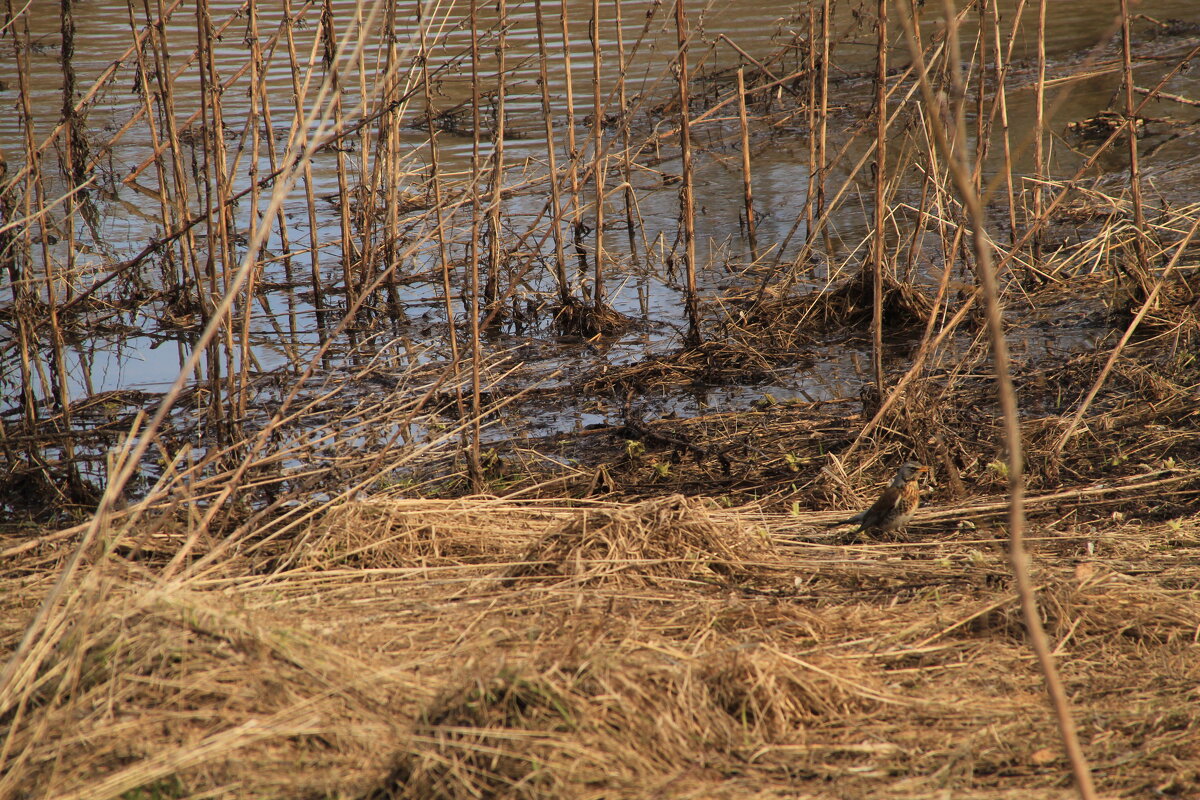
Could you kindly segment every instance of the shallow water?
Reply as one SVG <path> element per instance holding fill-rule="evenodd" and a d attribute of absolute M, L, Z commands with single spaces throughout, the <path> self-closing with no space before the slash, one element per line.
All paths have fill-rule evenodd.
<path fill-rule="evenodd" d="M 644 226 L 637 267 L 628 248 L 618 168 L 608 178 L 606 253 L 613 269 L 607 283 L 610 305 L 638 322 L 625 336 L 589 345 L 559 340 L 543 316 L 522 324 L 510 321 L 490 344 L 498 350 L 522 348 L 537 373 L 563 368 L 568 376 L 555 381 L 565 392 L 583 370 L 641 360 L 676 348 L 685 322 L 679 276 L 664 273 L 662 253 L 676 246 L 679 184 L 661 178 L 681 171 L 671 146 L 676 116 L 646 110 L 671 97 L 675 30 L 669 7 L 622 3 L 627 92 L 636 114 L 635 142 L 663 135 L 663 158 L 632 177 Z M 77 2 L 74 69 L 80 96 L 115 65 L 118 77 L 89 102 L 86 121 L 99 181 L 89 196 L 97 212 L 90 225 L 74 217 L 76 291 L 162 233 L 151 138 L 140 111 L 129 11 L 118 3 Z M 747 261 L 749 248 L 741 222 L 742 188 L 734 114 L 729 106 L 695 126 L 699 288 L 708 295 L 739 281 L 722 267 Z M 90 331 L 67 344 L 72 399 L 120 389 L 157 390 L 174 379 L 196 331 L 162 331 L 153 316 L 126 310 L 107 335 Z M 1107 106 L 1119 84 L 1119 39 L 1112 39 L 1114 12 L 1074 3 L 1049 3 L 1046 43 L 1054 77 L 1076 75 L 1093 52 L 1086 77 L 1059 81 L 1050 90 L 1050 103 L 1067 91 L 1049 126 L 1052 133 Z M 807 134 L 803 113 L 785 125 L 754 130 L 751 156 L 760 243 L 778 247 L 792 233 L 784 259 L 793 257 L 806 236 L 800 217 L 808 193 Z M 697 90 L 739 62 L 732 43 L 761 60 L 805 34 L 804 8 L 744 0 L 688 9 L 691 25 L 703 28 L 690 60 Z M 802 368 L 781 368 L 778 382 L 657 398 L 657 411 L 693 416 L 708 406 L 741 407 L 764 395 L 829 400 L 857 394 L 870 358 L 864 341 L 812 347 Z M 546 150 L 539 90 L 534 5 L 508 4 L 505 154 L 509 187 L 543 173 Z M 290 280 L 276 258 L 261 278 L 280 287 L 267 293 L 273 317 L 257 308 L 249 337 L 257 371 L 268 372 L 309 356 L 317 345 L 311 293 L 302 290 L 311 262 L 298 251 Z M 211 3 L 211 23 L 227 28 L 212 57 L 220 80 L 233 82 L 221 97 L 234 191 L 249 186 L 251 153 L 237 145 L 251 112 L 246 75 L 235 77 L 248 64 L 248 21 L 235 2 Z M 28 100 L 35 143 L 44 140 L 59 122 L 61 103 L 60 21 L 57 4 L 33 3 L 17 23 L 28 26 Z M 840 103 L 839 85 L 858 98 L 874 65 L 873 30 L 856 28 L 849 4 L 838 5 L 833 27 L 846 36 L 835 51 L 832 154 L 866 111 Z M 376 32 L 343 71 L 343 106 L 349 114 L 380 87 L 383 18 L 346 1 L 332 4 L 339 33 L 361 24 Z M 1164 122 L 1147 134 L 1146 182 L 1167 194 L 1188 192 L 1197 173 L 1194 135 Z M 292 71 L 282 41 L 269 50 L 280 25 L 282 4 L 270 4 L 257 18 L 275 139 L 282 147 L 294 116 Z M 403 334 L 428 353 L 409 357 L 434 361 L 446 356 L 443 300 L 437 281 L 420 279 L 399 287 L 408 322 Z M 197 39 L 195 8 L 179 2 L 166 28 L 178 120 L 200 108 L 200 76 L 192 57 Z M 306 197 L 297 187 L 285 203 L 293 251 L 322 243 L 321 266 L 328 284 L 339 280 L 340 220 L 336 203 L 320 201 L 316 231 L 308 230 Z M 592 50 L 588 38 L 589 3 L 568 5 L 578 147 L 590 148 Z M 0 59 L 0 98 L 12 113 L 0 114 L 0 142 L 11 177 L 25 160 L 16 58 Z M 566 161 L 565 69 L 557 3 L 545 4 L 559 166 Z M 870 215 L 869 196 L 845 204 L 830 221 L 836 248 L 829 261 L 860 258 Z M 396 133 L 410 161 L 399 188 L 417 190 L 426 180 L 427 140 L 418 93 Z M 452 4 L 430 32 L 432 68 L 436 71 L 471 46 L 465 6 Z M 442 173 L 452 177 L 469 173 L 473 146 L 470 111 L 462 108 L 438 138 Z M 613 422 L 613 414 L 587 411 L 563 397 L 562 408 L 527 410 L 525 422 L 536 433 Z M 1161 53 L 1179 54 L 1181 37 L 1152 36 L 1138 24 L 1136 81 L 1151 87 L 1171 62 L 1156 60 Z M 602 93 L 606 113 L 614 112 L 618 64 L 612 3 L 601 9 Z M 505 225 L 516 234 L 532 224 L 545 202 L 544 191 L 518 193 L 504 205 Z M 1052 330 L 1029 333 L 1021 348 L 1087 349 L 1094 339 L 1088 331 Z M 397 10 L 395 59 L 408 65 L 420 46 L 414 5 Z M 470 76 L 461 68 L 440 80 L 434 106 L 442 111 L 469 104 Z M 1195 0 L 1159 0 L 1139 5 L 1140 14 L 1200 24 Z M 339 197 L 336 154 L 322 151 L 314 160 L 313 191 L 318 198 Z M 1032 8 L 1027 8 L 1014 52 L 1013 80 L 1027 80 L 1033 67 Z M 1055 175 L 1069 174 L 1088 149 L 1058 134 L 1050 138 Z M 1032 127 L 1032 89 L 1010 94 L 1010 127 L 1020 138 Z M 315 9 L 294 32 L 298 60 L 320 59 Z M 10 347 L 0 361 L 6 416 L 16 413 L 19 373 Z M 529 275 L 520 300 L 539 303 L 554 292 L 551 276 L 540 269 Z M 1145 116 L 1195 122 L 1198 108 L 1161 101 L 1151 105 Z M 42 162 L 45 193 L 55 197 L 66 185 L 53 147 Z M 1200 98 L 1200 80 L 1194 71 L 1173 78 L 1163 91 Z M 438 259 L 428 248 L 411 257 L 409 274 L 435 273 Z M 60 223 L 46 252 L 64 269 L 67 243 Z M 494 41 L 487 40 L 478 66 L 486 84 L 494 80 Z M 897 199 L 914 202 L 920 191 L 919 175 L 905 176 Z M 921 29 L 926 39 L 938 33 L 931 3 Z M 250 211 L 245 201 L 236 209 L 235 224 L 245 233 Z M 198 170 L 199 148 L 185 144 L 184 162 Z M 1001 3 L 1002 25 L 1012 24 L 1016 2 Z M 285 250 L 277 230 L 264 247 L 272 255 Z M 106 152 L 97 148 L 130 122 L 130 129 Z M 493 24 L 495 6 L 479 9 L 482 29 Z M 362 168 L 363 153 L 346 153 L 352 171 Z M 831 191 L 846 178 L 841 166 L 830 174 Z M 344 366 L 336 352 L 324 369 L 335 374 Z M 803 66 L 794 59 L 772 62 L 774 70 Z M 0 303 L 11 304 L 12 288 L 0 285 Z M 605 146 L 618 147 L 619 134 L 610 127 Z M 822 286 L 827 275 L 818 267 L 810 285 Z M 893 65 L 907 63 L 900 47 L 893 49 Z M 270 161 L 260 153 L 259 175 L 270 171 Z M 1106 167 L 1123 168 L 1120 148 Z M 452 259 L 467 256 L 461 243 L 451 247 Z M 1001 163 L 995 147 L 988 158 L 992 171 Z M 456 221 L 460 236 L 469 223 L 460 212 Z M 132 29 L 142 31 L 146 22 L 138 11 Z M 492 151 L 485 134 L 480 159 Z M 961 33 L 970 42 L 971 18 Z M 1027 148 L 1016 166 L 1029 163 Z M 553 252 L 544 239 L 538 252 Z"/>

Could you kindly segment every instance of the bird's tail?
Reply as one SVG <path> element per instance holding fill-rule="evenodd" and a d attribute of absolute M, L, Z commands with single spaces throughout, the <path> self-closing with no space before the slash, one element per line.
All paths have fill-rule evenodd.
<path fill-rule="evenodd" d="M 837 522 L 829 524 L 827 527 L 833 528 L 853 524 L 861 524 L 864 518 L 866 512 L 861 512 L 847 519 Z"/>

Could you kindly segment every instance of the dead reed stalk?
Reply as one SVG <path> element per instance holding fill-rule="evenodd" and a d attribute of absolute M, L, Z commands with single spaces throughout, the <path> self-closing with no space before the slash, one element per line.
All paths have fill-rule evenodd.
<path fill-rule="evenodd" d="M 328 327 L 332 326 L 332 318 L 326 310 L 326 295 L 321 265 L 321 247 L 318 237 L 319 229 L 313 172 L 310 159 L 302 159 L 303 170 L 302 181 L 304 187 L 309 237 L 309 276 L 313 299 L 317 334 L 323 347 Z M 285 14 L 288 20 L 285 28 L 294 108 L 293 123 L 290 135 L 296 138 L 300 147 L 308 148 L 310 133 L 295 122 L 304 118 L 303 99 L 307 93 L 307 78 L 302 89 L 301 82 L 302 71 L 298 57 L 293 30 L 291 0 L 283 0 Z M 309 57 L 309 66 L 315 63 L 316 41 L 314 37 L 313 50 Z"/>
<path fill-rule="evenodd" d="M 605 113 L 601 95 L 602 51 L 600 37 L 600 0 L 593 0 L 589 22 L 589 38 L 592 50 L 592 82 L 593 98 L 592 121 L 592 148 L 594 191 L 594 265 L 593 294 L 595 311 L 599 314 L 606 305 L 604 280 L 605 264 L 604 242 L 605 238 L 605 190 L 607 167 L 607 156 L 603 132 L 605 120 Z"/>
<path fill-rule="evenodd" d="M 751 260 L 756 263 L 759 258 L 753 202 L 749 126 L 748 122 L 745 95 L 744 68 L 739 67 L 737 72 L 738 112 L 739 117 L 742 173 L 743 179 L 743 193 L 747 234 L 749 240 Z"/>
<path fill-rule="evenodd" d="M 680 108 L 680 138 L 682 181 L 680 192 L 680 203 L 683 228 L 685 272 L 685 301 L 688 320 L 688 329 L 685 342 L 688 347 L 695 348 L 701 344 L 700 315 L 696 282 L 695 228 L 695 202 L 694 195 L 690 119 L 690 105 L 688 79 L 688 37 L 684 4 L 684 0 L 675 0 L 675 24 L 678 44 L 677 65 L 678 100 Z"/>
<path fill-rule="evenodd" d="M 483 300 L 490 319 L 499 320 L 500 275 L 503 255 L 502 205 L 505 163 L 506 112 L 507 54 L 507 28 L 509 23 L 506 0 L 498 0 L 496 5 L 497 21 L 496 65 L 495 114 L 492 142 L 491 163 L 491 191 L 488 217 L 489 235 L 488 271 Z"/>
<path fill-rule="evenodd" d="M 877 20 L 875 108 L 876 130 L 874 173 L 874 224 L 871 261 L 872 267 L 873 308 L 872 325 L 874 385 L 879 398 L 884 395 L 883 306 L 883 286 L 885 275 L 884 253 L 887 216 L 886 200 L 888 181 L 887 151 L 888 117 L 886 101 L 887 93 L 887 53 L 888 47 L 887 0 L 877 0 Z"/>
<path fill-rule="evenodd" d="M 983 207 L 973 187 L 968 166 L 963 108 L 964 92 L 961 77 L 955 12 L 949 0 L 942 5 L 948 28 L 948 50 L 952 57 L 952 74 L 958 149 L 954 149 L 938 115 L 929 116 L 940 149 L 944 155 L 964 206 L 968 209 L 976 260 L 976 270 L 984 298 L 998 395 L 1003 415 L 1009 478 L 1009 517 L 1010 555 L 1026 626 L 1044 676 L 1079 793 L 1084 800 L 1093 800 L 1096 795 L 1089 766 L 1080 746 L 1067 699 L 1041 620 L 1030 570 L 1030 560 L 1023 541 L 1025 524 L 1022 437 L 991 252 L 985 231 Z M 915 36 L 912 18 L 902 14 L 905 31 L 926 107 L 934 108 L 936 101 Z"/>
<path fill-rule="evenodd" d="M 830 42 L 832 35 L 832 28 L 830 18 L 832 0 L 823 0 L 819 40 L 821 44 L 821 50 L 818 73 L 815 77 L 819 92 L 819 100 L 816 159 L 818 168 L 815 178 L 816 190 L 815 215 L 817 219 L 823 218 L 826 212 L 825 195 L 826 179 L 829 166 L 827 159 Z M 823 237 L 826 257 L 833 257 L 833 244 L 830 232 L 826 226 L 820 226 Z M 806 234 L 806 243 L 812 239 L 815 233 L 810 224 Z"/>
<path fill-rule="evenodd" d="M 1044 141 L 1045 117 L 1045 90 L 1047 59 L 1045 42 L 1046 26 L 1047 0 L 1038 0 L 1038 18 L 1036 36 L 1037 66 L 1037 77 L 1035 87 L 1035 110 L 1033 135 L 1034 147 L 1033 206 L 1033 224 L 1026 220 L 1026 229 L 1033 232 L 1029 238 L 1031 249 L 1031 259 L 1035 269 L 1042 261 L 1042 236 L 1037 221 L 1043 219 L 1045 215 L 1043 204 L 1044 182 L 1047 174 L 1046 155 Z"/>
<path fill-rule="evenodd" d="M 1003 150 L 1004 173 L 1009 229 L 1009 247 L 1012 248 L 1017 236 L 1017 225 L 1016 216 L 1017 206 L 1014 189 L 1012 156 L 1008 114 L 1006 82 L 1011 59 L 1012 48 L 1016 40 L 1015 33 L 1019 26 L 1026 0 L 1020 0 L 1014 15 L 1013 23 L 1007 51 L 1001 49 L 1000 15 L 997 2 L 992 2 L 990 6 L 993 37 L 993 49 L 995 56 L 993 84 L 995 88 L 995 101 L 994 108 L 998 115 L 1000 126 L 1000 134 Z"/>
<path fill-rule="evenodd" d="M 1138 120 L 1134 115 L 1134 86 L 1129 25 L 1130 19 L 1128 0 L 1119 0 L 1121 20 L 1122 55 L 1122 68 L 1129 161 L 1129 174 L 1135 234 L 1134 247 L 1137 263 L 1138 293 L 1146 294 L 1145 282 L 1149 279 L 1150 271 L 1147 255 L 1147 233 L 1142 193 L 1138 146 Z"/>
<path fill-rule="evenodd" d="M 561 221 L 564 211 L 562 203 L 557 158 L 557 146 L 551 110 L 547 47 L 542 5 L 542 0 L 534 0 L 535 22 L 538 44 L 539 86 L 548 164 L 551 209 L 549 222 L 554 245 L 554 257 L 553 268 L 556 279 L 560 307 L 566 307 L 571 297 L 570 286 L 566 271 L 566 259 Z"/>
<path fill-rule="evenodd" d="M 618 59 L 617 82 L 617 93 L 618 115 L 622 145 L 620 154 L 623 180 L 622 185 L 628 246 L 631 262 L 635 267 L 641 264 L 641 258 L 639 254 L 636 220 L 636 194 L 632 183 L 633 178 L 632 116 L 628 100 L 626 83 L 628 64 L 623 30 L 622 5 L 621 0 L 613 0 L 614 26 Z M 650 22 L 649 17 L 646 22 L 647 27 Z"/>
<path fill-rule="evenodd" d="M 564 113 L 567 138 L 567 172 L 574 247 L 578 261 L 578 275 L 584 286 L 583 297 L 587 298 L 589 294 L 585 279 L 587 272 L 586 250 L 583 243 L 585 235 L 581 207 L 581 194 L 579 178 L 579 162 L 581 155 L 576 142 L 575 117 L 575 100 L 573 90 L 573 77 L 569 25 L 568 0 L 560 0 L 560 26 L 563 58 L 562 63 L 564 86 Z"/>

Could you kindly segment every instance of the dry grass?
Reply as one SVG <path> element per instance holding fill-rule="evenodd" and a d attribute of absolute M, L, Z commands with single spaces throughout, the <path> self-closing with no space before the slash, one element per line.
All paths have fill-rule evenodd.
<path fill-rule="evenodd" d="M 565 578 L 568 585 L 591 587 L 615 582 L 667 586 L 680 581 L 702 580 L 737 573 L 743 560 L 768 552 L 761 537 L 716 526 L 700 504 L 688 502 L 678 495 L 646 502 L 631 509 L 614 508 L 586 511 L 569 523 L 542 536 L 522 555 L 517 565 L 507 573 L 510 583 L 521 578 Z"/>
<path fill-rule="evenodd" d="M 279 553 L 232 556 L 207 571 L 164 584 L 143 563 L 111 555 L 92 566 L 40 667 L 5 705 L 5 797 L 517 797 L 945 797 L 1069 796 L 1064 763 L 996 533 L 985 525 L 969 533 L 923 536 L 918 543 L 845 548 L 808 543 L 826 516 L 723 509 L 675 496 L 634 504 L 561 505 L 377 500 L 346 504 L 273 546 L 293 554 L 289 570 L 263 571 Z M 1189 796 L 1200 789 L 1200 727 L 1187 709 L 1197 701 L 1200 555 L 1200 517 L 1160 524 L 1120 523 L 1067 532 L 1040 523 L 1031 530 L 1042 606 L 1101 791 L 1112 796 Z M 11 648 L 45 589 L 46 568 L 68 545 L 51 541 L 7 563 L 3 643 Z"/>
<path fill-rule="evenodd" d="M 481 427 L 513 412 L 537 378 L 484 349 L 479 325 L 516 320 L 521 299 L 562 333 L 603 339 L 633 322 L 604 305 L 602 258 L 594 258 L 591 294 L 567 283 L 563 236 L 573 227 L 575 254 L 586 256 L 581 209 L 607 157 L 662 175 L 660 116 L 679 114 L 680 134 L 735 99 L 718 75 L 696 81 L 707 111 L 649 90 L 623 125 L 624 152 L 591 156 L 510 185 L 502 157 L 411 196 L 401 177 L 425 184 L 395 132 L 406 119 L 429 123 L 420 158 L 439 159 L 434 126 L 473 106 L 471 128 L 503 146 L 503 114 L 488 131 L 473 101 L 437 115 L 427 59 L 404 59 L 371 78 L 383 93 L 344 110 L 332 74 L 300 67 L 289 37 L 292 76 L 321 89 L 297 105 L 296 132 L 316 126 L 316 140 L 292 139 L 284 167 L 240 193 L 218 181 L 219 207 L 232 209 L 246 192 L 276 211 L 322 140 L 382 154 L 366 181 L 335 146 L 341 237 L 311 252 L 318 354 L 292 354 L 267 418 L 195 450 L 193 420 L 178 428 L 165 414 L 176 401 L 233 421 L 253 407 L 247 357 L 211 360 L 207 395 L 185 367 L 166 399 L 135 393 L 100 394 L 60 408 L 99 432 L 134 431 L 105 470 L 110 486 L 90 526 L 0 533 L 0 800 L 228 798 L 974 798 L 1072 797 L 1070 775 L 1005 555 L 1008 463 L 977 287 L 969 281 L 963 214 L 923 120 L 942 109 L 915 105 L 911 70 L 876 85 L 892 114 L 852 130 L 835 157 L 809 155 L 819 185 L 804 207 L 805 243 L 728 267 L 742 276 L 697 313 L 690 169 L 683 165 L 679 245 L 653 255 L 641 225 L 647 272 L 685 270 L 689 330 L 682 351 L 570 377 L 613 424 L 481 456 Z M 1033 581 L 1087 757 L 1106 797 L 1200 797 L 1200 652 L 1200 439 L 1198 432 L 1196 206 L 1164 197 L 1158 214 L 1090 168 L 1120 132 L 1113 126 L 1074 176 L 1048 174 L 1039 140 L 1030 197 L 1004 143 L 1011 240 L 995 246 L 1021 404 Z M 173 252 L 196 273 L 193 298 L 172 270 L 154 299 L 164 325 L 207 326 L 202 342 L 241 341 L 265 287 L 250 278 L 267 228 L 212 229 L 216 215 L 190 216 L 180 191 L 163 191 L 162 238 L 69 300 L 13 289 L 21 351 L 46 351 L 20 370 L 22 424 L 6 430 L 4 493 L 51 508 L 98 505 L 70 469 L 54 474 L 36 440 L 60 419 L 39 414 L 68 333 L 153 255 Z M 663 395 L 756 385 L 847 351 L 867 354 L 868 333 L 882 372 L 822 402 L 760 401 L 679 418 L 644 419 Z M 825 525 L 868 503 L 899 460 L 928 462 L 938 476 L 906 542 L 835 547 Z M 395 287 L 440 272 L 444 314 L 469 313 L 469 332 L 445 325 L 449 357 L 368 338 L 372 313 L 405 321 Z M 896 195 L 874 229 L 895 230 L 879 300 L 862 256 L 833 246 L 832 215 L 851 211 L 895 121 L 896 149 L 874 169 L 874 191 Z M 15 288 L 51 281 L 32 225 L 2 249 Z M 517 252 L 545 253 L 554 235 L 557 300 L 527 294 Z M 830 90 L 826 52 L 818 109 L 758 98 L 771 128 L 802 112 L 824 132 Z M 542 197 L 552 198 L 527 232 L 499 232 L 503 200 Z M 1068 352 L 1040 353 L 1038 335 L 1058 326 L 1097 339 Z M 760 90 L 788 84 L 790 43 L 751 77 Z M 223 246 L 222 273 L 199 274 L 194 236 Z M 122 489 L 145 453 L 154 454 L 157 485 Z M 330 351 L 362 367 L 318 386 Z M 469 486 L 527 498 L 410 499 L 423 493 L 452 496 Z M 150 165 L 166 170 L 184 130 L 169 130 Z M 395 87 L 419 79 L 427 107 L 410 109 Z M 1158 86 L 1191 62 L 1188 39 Z M 458 53 L 445 69 L 460 75 L 481 60 Z M 489 258 L 477 257 L 486 194 Z M 204 317 L 200 292 L 223 297 L 219 312 Z M 918 166 L 923 188 L 888 184 Z M 346 34 L 346 67 L 367 43 Z M 245 279 L 245 317 L 227 316 Z M 411 259 L 429 261 L 416 276 L 394 272 Z M 848 78 L 840 104 L 868 87 Z M 317 202 L 305 177 L 310 236 Z M 200 143 L 204 154 L 224 153 L 220 137 Z M 683 67 L 661 73 L 689 88 Z M 591 252 L 605 252 L 601 217 Z M 158 408 L 149 427 L 133 410 Z M 0 192 L 10 217 L 18 195 Z"/>

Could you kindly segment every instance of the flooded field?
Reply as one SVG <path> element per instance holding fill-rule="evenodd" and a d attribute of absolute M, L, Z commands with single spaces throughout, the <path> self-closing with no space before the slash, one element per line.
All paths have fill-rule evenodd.
<path fill-rule="evenodd" d="M 7 7 L 0 25 L 0 478 L 0 799 L 646 797 L 1190 797 L 1199 794 L 1196 631 L 1200 629 L 1200 146 L 1200 11 L 1193 0 L 929 3 L 413 2 L 165 0 L 123 4 L 67 0 Z M 895 526 L 839 527 L 853 512 L 917 499 Z M 907 461 L 925 468 L 916 484 L 888 483 Z"/>
<path fill-rule="evenodd" d="M 747 297 L 819 292 L 872 263 L 875 27 L 855 6 L 798 6 L 783 15 L 775 4 L 737 3 L 689 10 L 689 203 L 683 203 L 676 18 L 665 6 L 605 3 L 591 35 L 592 8 L 522 3 L 476 9 L 455 4 L 428 11 L 336 3 L 263 9 L 227 3 L 139 10 L 82 2 L 65 19 L 57 7 L 37 3 L 11 22 L 1 85 L 13 112 L 0 119 L 7 165 L 5 312 L 11 341 L 2 358 L 11 496 L 32 485 L 85 502 L 107 483 L 106 455 L 139 409 L 152 415 L 182 368 L 185 401 L 163 420 L 173 453 L 186 442 L 194 458 L 262 430 L 274 410 L 336 387 L 340 404 L 370 403 L 380 387 L 439 380 L 467 416 L 483 397 L 532 390 L 539 399 L 498 408 L 471 437 L 504 451 L 511 436 L 536 437 L 622 423 L 620 404 L 628 400 L 639 415 L 693 417 L 712 407 L 740 410 L 761 399 L 829 401 L 852 397 L 873 380 L 871 342 L 852 328 L 811 331 L 801 341 L 744 343 L 770 363 L 621 397 L 578 390 L 610 373 L 677 353 L 682 344 L 728 339 L 728 314 Z M 988 9 L 980 38 L 976 12 L 963 10 L 966 129 L 989 196 L 989 221 L 996 242 L 1027 240 L 1005 260 L 1016 275 L 1091 274 L 1111 267 L 1105 247 L 1084 248 L 1128 194 L 1128 149 L 1115 142 L 1098 156 L 1082 122 L 1121 105 L 1120 17 L 1054 6 L 1039 37 L 1036 10 L 1011 4 Z M 947 258 L 956 214 L 936 193 L 948 178 L 921 165 L 929 149 L 900 24 L 892 21 L 886 193 L 885 272 L 934 296 L 945 267 L 951 294 L 970 281 L 968 259 Z M 1196 176 L 1194 74 L 1172 62 L 1186 56 L 1198 24 L 1190 3 L 1144 5 L 1131 30 L 1136 88 L 1159 92 L 1139 109 L 1142 180 L 1162 210 L 1185 207 Z M 1109 329 L 1086 294 L 1072 313 L 1078 324 L 1032 319 L 1016 346 L 1060 359 L 1089 350 Z M 954 362 L 971 348 L 971 335 L 954 332 L 931 355 Z M 1036 218 L 1057 188 L 1070 185 L 1070 217 Z M 945 22 L 928 12 L 917 30 L 936 58 Z M 912 343 L 889 328 L 888 369 L 902 369 Z M 389 432 L 435 439 L 420 408 Z M 744 69 L 746 131 L 740 132 L 736 69 Z M 1074 251 L 1072 264 L 1043 267 L 1035 259 Z M 753 188 L 754 240 L 747 226 L 745 181 Z M 300 423 L 288 436 L 319 436 Z M 162 477 L 146 464 L 137 480 Z"/>

